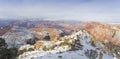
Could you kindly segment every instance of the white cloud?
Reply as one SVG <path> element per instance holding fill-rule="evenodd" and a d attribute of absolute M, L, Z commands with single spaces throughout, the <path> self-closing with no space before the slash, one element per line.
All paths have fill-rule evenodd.
<path fill-rule="evenodd" d="M 68 19 L 72 20 L 73 19 L 78 20 L 93 21 L 110 21 L 115 22 L 119 21 L 120 23 L 119 18 L 120 20 L 120 6 L 118 5 L 120 5 L 117 1 L 119 0 L 114 1 L 116 0 L 112 1 L 114 0 L 107 1 L 107 0 L 104 2 L 104 0 L 100 1 L 101 0 L 94 0 L 94 1 L 83 3 L 77 3 L 77 2 L 73 4 L 69 2 L 69 3 L 66 2 L 62 3 L 57 3 L 59 4 L 54 3 L 46 4 L 50 2 L 48 2 L 44 4 L 42 3 L 43 4 L 28 5 L 30 4 L 19 5 L 15 6 L 11 5 L 0 6 L 1 10 L 0 8 L 0 18 L 20 18 L 29 17 L 27 18 L 31 17 L 29 18 L 42 17 L 56 19 L 63 19 L 68 20 Z"/>

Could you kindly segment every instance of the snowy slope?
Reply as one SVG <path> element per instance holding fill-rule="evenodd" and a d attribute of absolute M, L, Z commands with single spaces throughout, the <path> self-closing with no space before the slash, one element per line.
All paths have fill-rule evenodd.
<path fill-rule="evenodd" d="M 15 26 L 14 26 L 11 31 L 9 31 L 2 36 L 3 39 L 4 37 L 6 44 L 7 42 L 8 48 L 18 48 L 23 45 L 28 44 L 25 42 L 29 39 L 33 39 L 35 37 L 26 29 L 21 27 Z"/>
<path fill-rule="evenodd" d="M 59 40 L 53 43 L 54 42 L 50 43 L 44 43 L 43 42 L 44 46 L 50 46 L 56 44 L 56 47 L 54 49 L 50 50 L 49 49 L 45 51 L 41 49 L 38 49 L 34 51 L 26 52 L 19 56 L 18 59 L 99 59 L 102 55 L 102 59 L 114 59 L 116 58 L 112 56 L 107 54 L 108 53 L 104 53 L 101 49 L 96 49 L 100 47 L 95 47 L 91 45 L 91 42 L 92 36 L 85 31 L 84 30 L 80 30 L 80 31 L 71 35 L 67 36 L 63 38 L 61 38 L 60 42 Z M 67 40 L 68 38 L 67 43 L 71 43 L 74 45 L 70 46 L 66 44 L 65 44 L 61 46 L 60 43 L 65 41 L 66 38 Z M 101 45 L 103 44 L 98 44 L 98 46 L 103 47 L 105 47 Z M 76 43 L 79 41 L 80 45 Z"/>

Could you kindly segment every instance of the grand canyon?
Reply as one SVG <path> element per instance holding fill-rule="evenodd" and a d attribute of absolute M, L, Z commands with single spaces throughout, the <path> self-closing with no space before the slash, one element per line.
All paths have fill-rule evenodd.
<path fill-rule="evenodd" d="M 32 19 L 10 20 L 1 20 L 0 25 L 0 46 L 1 50 L 0 58 L 9 59 L 9 58 L 16 59 L 47 59 L 57 59 L 61 58 L 62 59 L 67 58 L 72 59 L 70 58 L 77 59 L 81 58 L 88 59 L 119 59 L 120 54 L 120 38 L 119 40 L 120 32 L 120 25 L 115 23 L 114 24 L 112 23 L 95 22 L 91 21 L 87 22 L 79 21 L 51 21 L 42 19 L 37 19 L 35 18 L 34 20 Z M 6 54 L 3 54 L 4 53 Z"/>

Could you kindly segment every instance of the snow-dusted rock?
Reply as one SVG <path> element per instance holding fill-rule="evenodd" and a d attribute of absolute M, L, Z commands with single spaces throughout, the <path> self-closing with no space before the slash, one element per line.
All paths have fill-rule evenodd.
<path fill-rule="evenodd" d="M 80 30 L 80 31 L 71 35 L 67 36 L 64 37 L 57 41 L 53 42 L 52 41 L 50 42 L 43 42 L 43 46 L 46 46 L 47 48 L 47 50 L 43 51 L 45 50 L 41 50 L 41 46 L 40 49 L 34 51 L 28 52 L 26 52 L 18 57 L 18 59 L 61 59 L 59 58 L 64 59 L 81 59 L 79 58 L 84 59 L 91 59 L 89 58 L 94 57 L 94 59 L 98 59 L 102 56 L 103 59 L 114 59 L 114 57 L 110 55 L 108 55 L 104 53 L 100 50 L 95 48 L 99 48 L 100 47 L 95 47 L 91 45 L 92 41 L 91 43 L 92 36 L 89 34 L 84 30 Z M 98 46 L 103 47 L 105 47 L 100 43 L 99 42 Z M 54 48 L 52 49 L 48 48 L 50 47 Z M 78 47 L 77 50 L 73 50 L 76 49 L 77 46 Z M 88 53 L 85 53 L 86 52 Z"/>

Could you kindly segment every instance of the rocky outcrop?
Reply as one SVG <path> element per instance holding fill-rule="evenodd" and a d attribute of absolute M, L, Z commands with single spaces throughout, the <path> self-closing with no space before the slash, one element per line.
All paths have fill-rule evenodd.
<path fill-rule="evenodd" d="M 55 53 L 64 53 L 66 51 L 79 51 L 80 53 L 84 53 L 85 51 L 93 49 L 94 51 L 95 47 L 94 49 L 91 45 L 90 47 L 91 43 L 91 40 L 92 36 L 91 36 L 84 30 L 80 30 L 80 31 L 75 33 L 71 35 L 60 38 L 56 38 L 55 42 L 54 40 L 52 41 L 40 41 L 36 42 L 35 46 L 34 44 L 34 49 L 37 51 L 45 51 L 46 54 L 48 50 L 50 53 L 51 51 L 51 55 L 53 50 Z M 25 59 L 26 53 L 23 54 L 18 57 L 22 59 L 24 57 Z M 34 57 L 31 56 L 31 58 L 35 59 L 34 58 Z"/>

